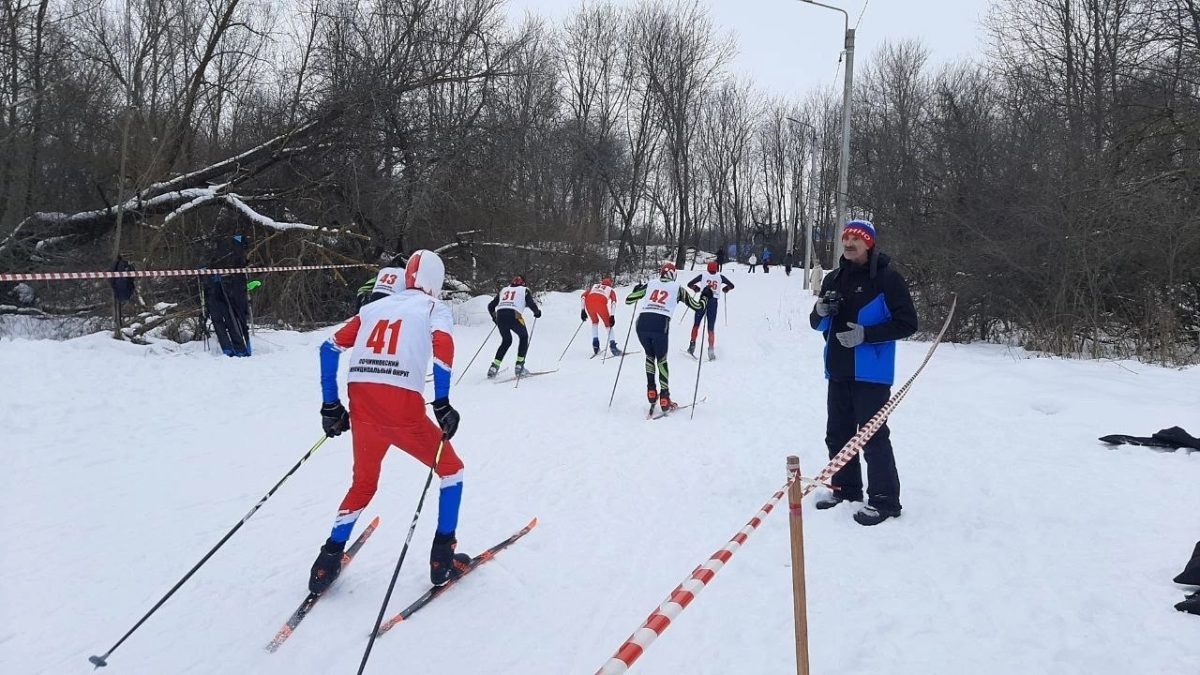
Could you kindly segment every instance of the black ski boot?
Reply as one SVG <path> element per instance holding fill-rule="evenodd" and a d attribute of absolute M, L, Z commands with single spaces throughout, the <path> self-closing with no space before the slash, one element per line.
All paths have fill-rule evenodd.
<path fill-rule="evenodd" d="M 695 356 L 695 351 L 696 343 L 693 339 L 689 344 L 687 351 L 690 355 Z"/>
<path fill-rule="evenodd" d="M 432 544 L 430 556 L 430 575 L 431 583 L 435 586 L 441 586 L 461 576 L 469 567 L 471 560 L 470 556 L 462 553 L 455 553 L 456 543 L 455 533 L 451 532 L 447 534 L 436 533 Z"/>
<path fill-rule="evenodd" d="M 1200 615 L 1200 590 L 1187 596 L 1185 600 L 1175 605 L 1175 609 L 1179 611 Z"/>
<path fill-rule="evenodd" d="M 593 338 L 592 344 L 593 350 L 593 356 L 598 355 L 600 351 L 600 343 L 599 338 Z"/>
<path fill-rule="evenodd" d="M 310 592 L 319 594 L 324 592 L 336 579 L 340 573 L 344 551 L 345 542 L 337 542 L 329 538 L 321 548 L 318 556 L 312 566 L 308 585 Z"/>
<path fill-rule="evenodd" d="M 1173 579 L 1174 583 L 1185 585 L 1193 585 L 1200 586 L 1200 543 L 1197 543 L 1191 558 L 1182 572 Z"/>
<path fill-rule="evenodd" d="M 819 510 L 825 510 L 830 509 L 844 502 L 862 502 L 861 494 L 845 494 L 839 491 L 832 491 L 817 500 L 814 506 Z"/>

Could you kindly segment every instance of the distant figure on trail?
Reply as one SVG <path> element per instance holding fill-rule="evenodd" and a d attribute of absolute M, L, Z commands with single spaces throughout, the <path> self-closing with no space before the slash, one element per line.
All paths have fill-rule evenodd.
<path fill-rule="evenodd" d="M 516 334 L 519 341 L 516 362 L 514 366 L 514 374 L 519 377 L 526 373 L 525 360 L 529 345 L 529 335 L 526 329 L 523 312 L 527 307 L 532 309 L 535 319 L 541 317 L 541 312 L 532 293 L 525 286 L 525 278 L 521 275 L 517 275 L 512 278 L 511 284 L 502 289 L 488 305 L 488 311 L 500 331 L 502 341 L 486 376 L 491 379 L 496 377 L 502 362 L 512 342 L 512 334 Z"/>
<path fill-rule="evenodd" d="M 617 298 L 611 278 L 605 277 L 598 283 L 593 285 L 584 291 L 581 297 L 582 306 L 580 315 L 582 321 L 591 319 L 593 356 L 600 353 L 599 324 L 603 323 L 607 329 L 608 346 L 613 356 L 620 356 L 621 352 L 615 341 L 613 333 L 615 325 L 615 305 Z"/>
<path fill-rule="evenodd" d="M 749 273 L 753 273 L 755 272 L 758 261 L 757 257 L 753 254 L 751 254 L 748 259 L 749 269 Z"/>
<path fill-rule="evenodd" d="M 718 298 L 715 294 L 718 289 L 724 294 L 734 289 L 734 284 L 720 272 L 716 262 L 708 264 L 706 272 L 696 276 L 686 285 L 691 291 L 701 293 L 701 286 L 711 291 L 713 295 L 704 309 L 696 310 L 694 314 L 694 322 L 687 351 L 694 356 L 697 338 L 702 320 L 707 316 L 708 354 L 709 360 L 715 360 L 715 324 L 718 311 Z"/>

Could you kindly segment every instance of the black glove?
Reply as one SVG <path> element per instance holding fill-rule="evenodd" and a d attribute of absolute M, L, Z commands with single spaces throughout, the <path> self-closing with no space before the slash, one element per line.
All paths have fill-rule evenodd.
<path fill-rule="evenodd" d="M 581 317 L 581 321 L 586 321 L 588 317 L 586 310 L 582 309 L 580 315 Z"/>
<path fill-rule="evenodd" d="M 497 323 L 495 322 L 497 321 L 495 312 L 489 310 L 489 314 L 493 323 Z"/>
<path fill-rule="evenodd" d="M 615 327 L 615 316 L 610 316 L 608 320 L 608 327 L 611 328 Z"/>
<path fill-rule="evenodd" d="M 448 398 L 441 398 L 432 402 L 433 411 L 436 419 L 447 440 L 451 439 L 456 432 L 460 419 L 460 415 L 450 404 Z"/>
<path fill-rule="evenodd" d="M 701 297 L 709 299 L 713 297 L 713 289 L 709 286 L 705 286 L 701 293 Z"/>
<path fill-rule="evenodd" d="M 542 313 L 541 313 L 540 309 L 534 308 L 533 310 L 533 314 L 535 318 L 540 318 Z"/>
<path fill-rule="evenodd" d="M 339 399 L 331 403 L 324 403 L 321 408 L 320 412 L 322 417 L 322 425 L 327 437 L 335 437 L 350 429 L 350 419 L 347 411 Z"/>

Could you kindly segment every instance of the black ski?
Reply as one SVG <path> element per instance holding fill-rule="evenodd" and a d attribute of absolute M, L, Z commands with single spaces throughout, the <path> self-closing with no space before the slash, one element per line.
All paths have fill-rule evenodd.
<path fill-rule="evenodd" d="M 462 575 L 441 586 L 432 587 L 414 602 L 381 625 L 376 635 L 380 636 L 398 624 L 408 619 L 415 613 L 427 605 L 434 599 L 442 594 L 460 580 L 483 564 L 491 560 L 500 552 L 518 540 L 534 528 L 538 522 L 536 516 L 524 527 L 503 541 L 479 554 L 472 559 L 468 568 Z"/>
<path fill-rule="evenodd" d="M 266 647 L 267 651 L 273 653 L 288 639 L 298 625 L 307 615 L 323 594 L 310 593 Z M 348 566 L 358 551 L 380 523 L 380 519 L 377 515 L 359 535 L 348 549 L 344 552 L 342 560 L 342 572 Z"/>

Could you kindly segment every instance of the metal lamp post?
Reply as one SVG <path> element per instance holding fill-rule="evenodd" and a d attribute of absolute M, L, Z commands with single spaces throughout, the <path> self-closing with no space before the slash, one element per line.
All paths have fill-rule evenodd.
<path fill-rule="evenodd" d="M 835 204 L 836 215 L 835 238 L 835 254 L 833 262 L 834 267 L 842 254 L 841 236 L 846 220 L 846 203 L 848 191 L 848 172 L 849 164 L 851 96 L 853 81 L 853 63 L 855 30 L 849 28 L 847 12 L 840 8 L 808 0 L 800 0 L 805 3 L 841 12 L 845 21 L 845 38 L 844 47 L 846 59 L 842 115 L 842 138 L 839 173 L 839 181 Z"/>

